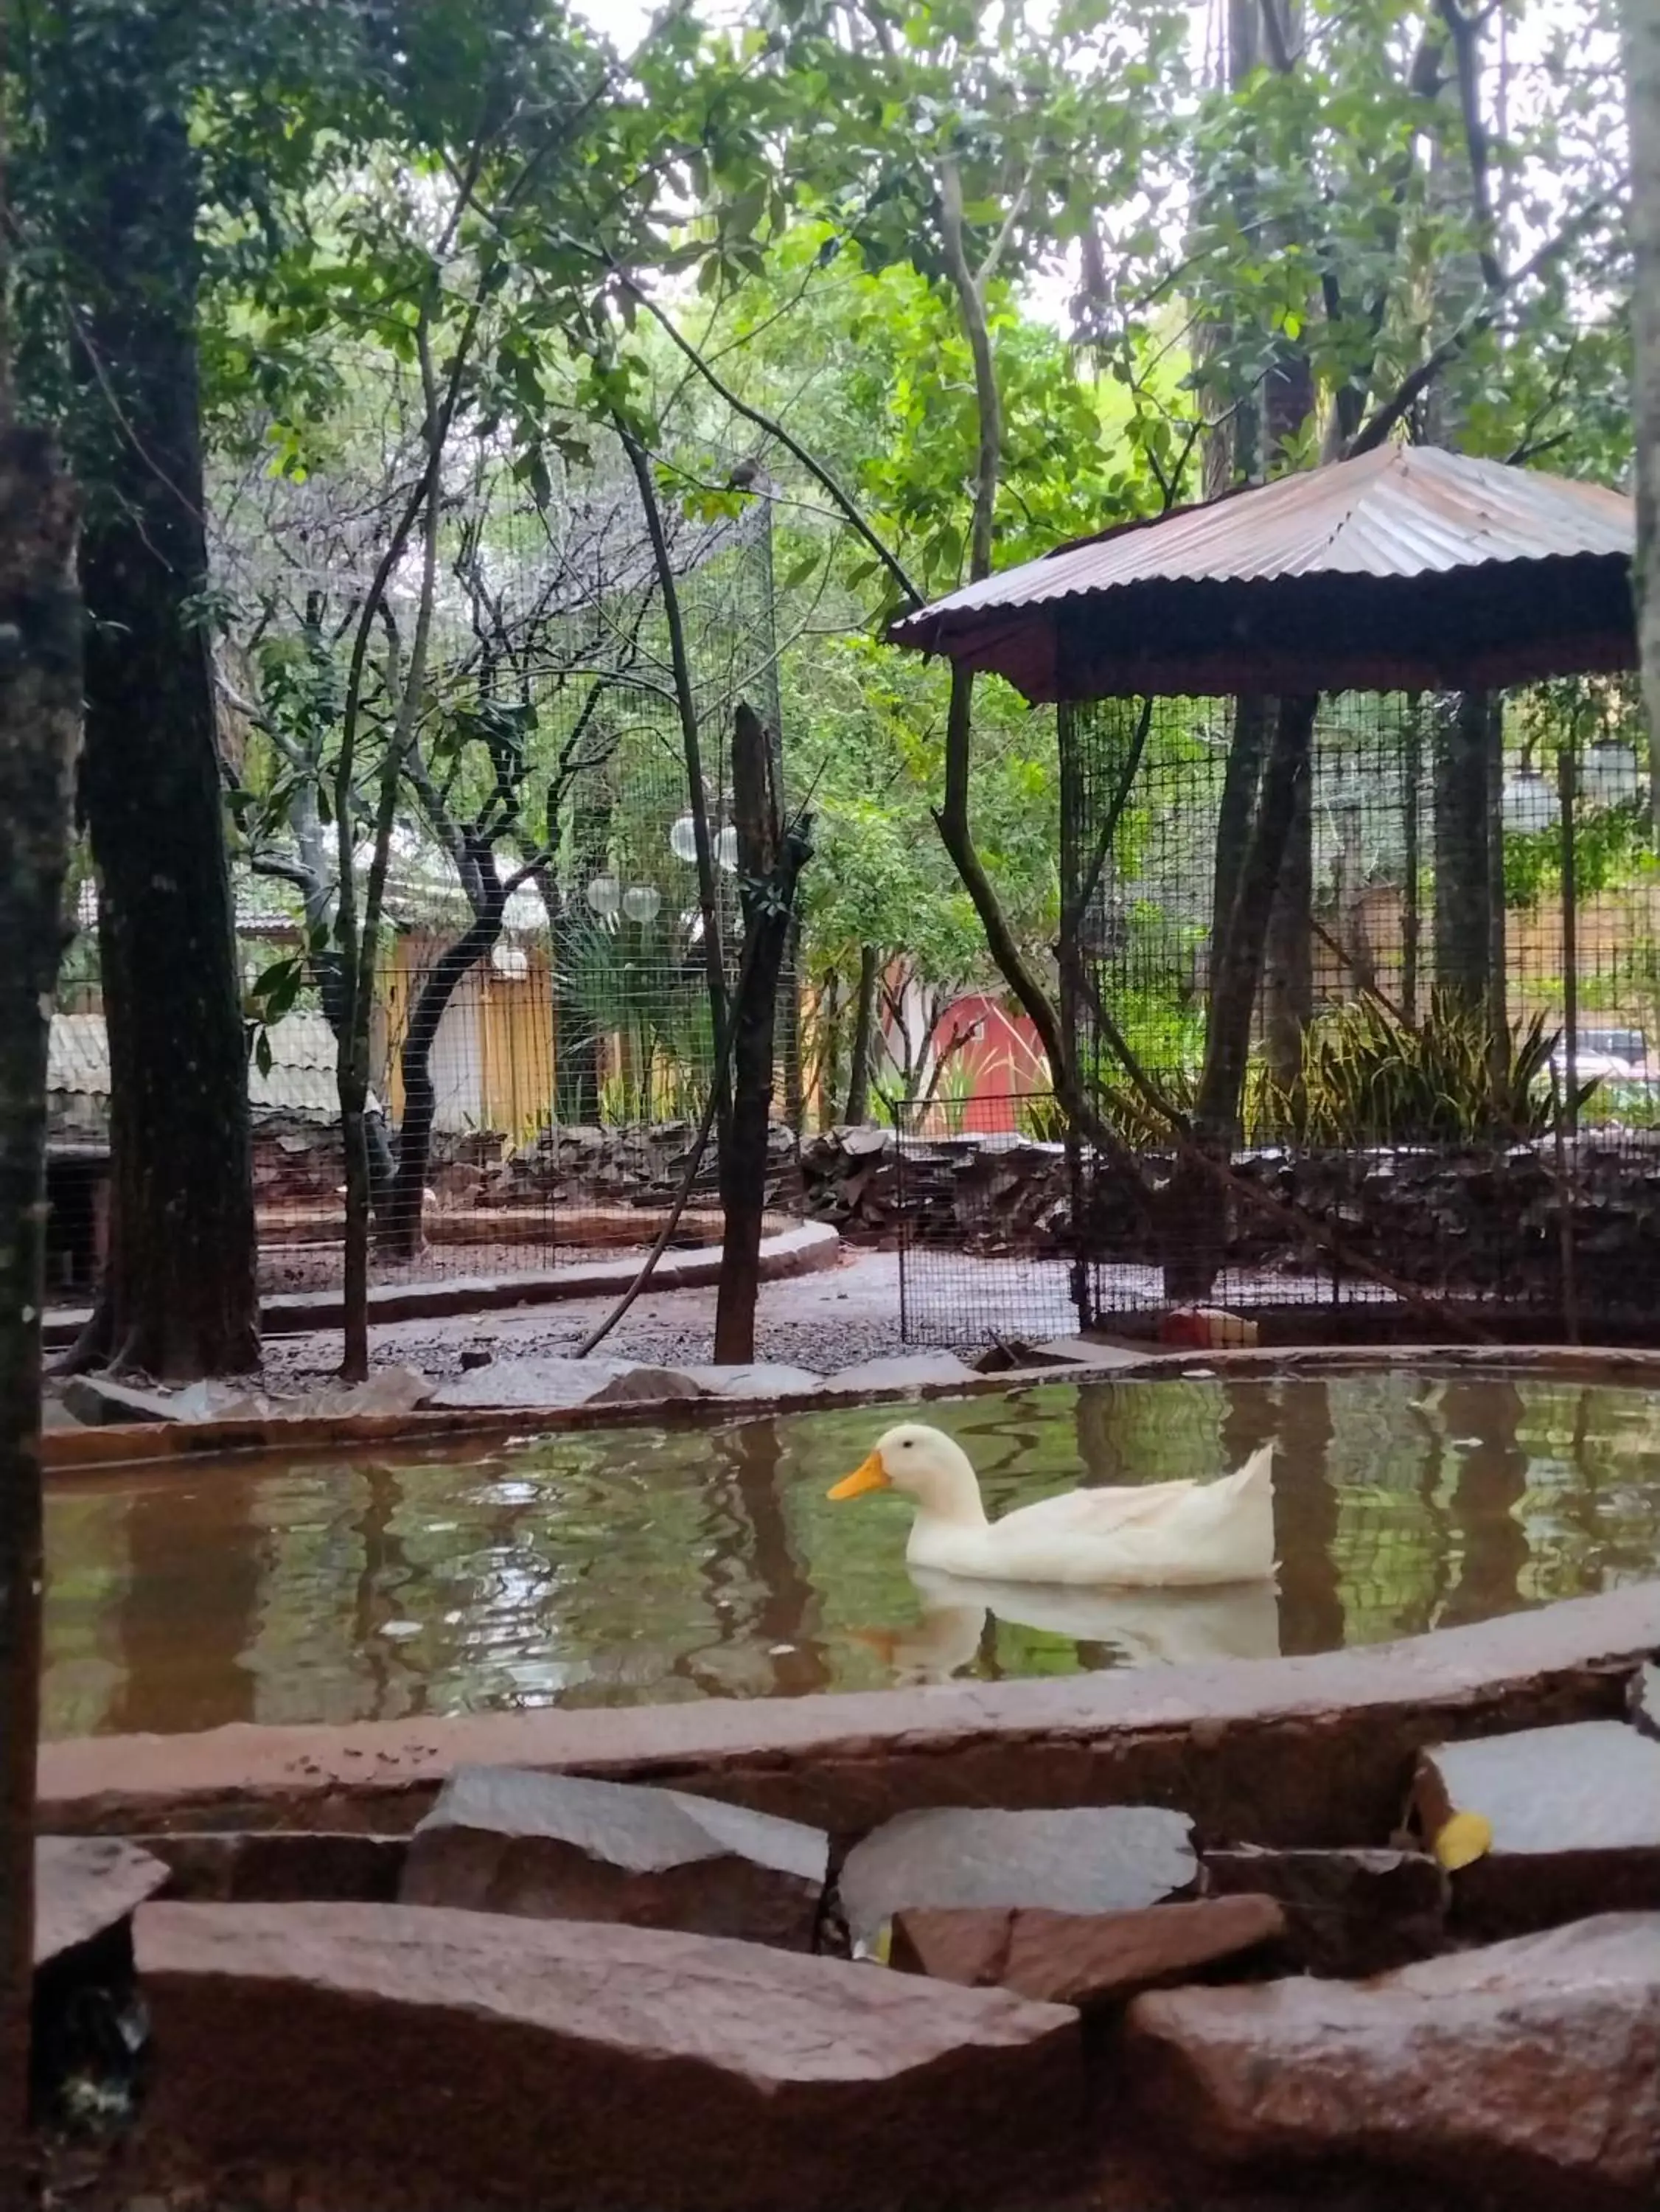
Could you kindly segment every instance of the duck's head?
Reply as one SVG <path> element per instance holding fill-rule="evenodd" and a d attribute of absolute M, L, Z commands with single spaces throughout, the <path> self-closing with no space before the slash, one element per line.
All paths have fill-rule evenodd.
<path fill-rule="evenodd" d="M 948 1436 L 926 1425 L 906 1423 L 888 1430 L 858 1468 L 831 1488 L 827 1495 L 833 1501 L 851 1498 L 875 1489 L 894 1488 L 915 1498 L 919 1507 L 932 1517 L 980 1522 L 984 1518 L 977 1478 L 967 1455 Z"/>

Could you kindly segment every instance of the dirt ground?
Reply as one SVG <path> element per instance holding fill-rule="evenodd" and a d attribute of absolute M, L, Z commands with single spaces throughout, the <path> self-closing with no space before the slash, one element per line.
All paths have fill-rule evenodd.
<path fill-rule="evenodd" d="M 894 1254 L 863 1252 L 849 1255 L 833 1270 L 761 1286 L 757 1323 L 756 1358 L 827 1373 L 865 1359 L 900 1351 L 898 1258 Z M 486 1348 L 497 1357 L 569 1353 L 615 1303 L 610 1298 L 563 1301 L 526 1310 L 385 1324 L 373 1330 L 372 1357 L 376 1365 L 411 1364 L 436 1380 L 460 1373 L 462 1352 L 470 1347 Z M 604 1345 L 605 1352 L 662 1364 L 700 1364 L 711 1358 L 716 1293 L 709 1288 L 643 1295 Z M 266 1339 L 266 1369 L 273 1383 L 324 1379 L 336 1370 L 340 1355 L 337 1331 Z"/>

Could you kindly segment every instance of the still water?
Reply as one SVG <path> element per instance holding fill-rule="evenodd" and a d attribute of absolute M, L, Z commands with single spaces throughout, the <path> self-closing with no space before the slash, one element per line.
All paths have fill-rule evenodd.
<path fill-rule="evenodd" d="M 909 1508 L 890 1495 L 831 1505 L 824 1491 L 864 1455 L 891 1413 L 809 1413 L 703 1431 L 554 1437 L 470 1458 L 239 1462 L 57 1481 L 48 1492 L 45 1724 L 51 1735 L 408 1717 L 485 1709 L 808 1693 L 970 1675 L 988 1680 L 1125 1665 L 1321 1651 L 1475 1620 L 1655 1575 L 1660 1558 L 1660 1394 L 1583 1383 L 1401 1374 L 1227 1382 L 1201 1380 L 1051 1385 L 926 1408 L 971 1454 L 994 1513 L 1082 1481 L 1116 1484 L 1215 1474 L 1275 1437 L 1278 1590 L 1117 1594 L 916 1583 L 902 1559 Z"/>

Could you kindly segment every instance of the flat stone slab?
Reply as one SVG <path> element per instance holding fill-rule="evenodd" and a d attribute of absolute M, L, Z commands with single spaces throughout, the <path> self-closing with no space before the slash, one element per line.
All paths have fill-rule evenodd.
<path fill-rule="evenodd" d="M 580 1360 L 548 1355 L 496 1358 L 489 1366 L 463 1373 L 435 1394 L 432 1404 L 441 1408 L 561 1408 L 588 1403 L 606 1384 L 641 1364 L 637 1362 L 597 1357 Z"/>
<path fill-rule="evenodd" d="M 238 1382 L 209 1378 L 177 1389 L 148 1389 L 99 1376 L 72 1376 L 62 1385 L 62 1406 L 80 1424 L 96 1426 L 140 1422 L 173 1422 L 192 1425 L 231 1421 L 270 1421 L 405 1413 L 423 1407 L 434 1398 L 434 1387 L 421 1371 L 403 1365 L 379 1369 L 359 1384 L 332 1382 L 306 1390 L 271 1394 Z"/>
<path fill-rule="evenodd" d="M 1660 1900 L 1660 1743 L 1621 1721 L 1581 1723 L 1435 1747 L 1420 1758 L 1414 1788 L 1414 1808 L 1428 1842 L 1455 1813 L 1480 1814 L 1493 1831 L 1490 1850 L 1452 1875 L 1454 1921 L 1468 1933 L 1499 1936 L 1560 1923 L 1601 1910 L 1647 1907 Z"/>
<path fill-rule="evenodd" d="M 947 1808 L 903 1814 L 856 1845 L 843 1865 L 838 1890 L 855 1948 L 874 1948 L 884 1923 L 906 1908 L 1015 1907 L 1087 1915 L 1139 1909 L 1190 1889 L 1198 1871 L 1189 1820 L 1180 1814 L 1150 1806 L 1020 1811 Z"/>
<path fill-rule="evenodd" d="M 37 1969 L 118 1926 L 167 1883 L 170 1870 L 164 1862 L 135 1844 L 118 1838 L 41 1838 L 35 1844 L 36 1904 L 33 1956 Z"/>
<path fill-rule="evenodd" d="M 708 1799 L 668 1790 L 500 1768 L 470 1768 L 454 1775 L 411 1838 L 399 1893 L 403 1902 L 550 1918 L 618 1922 L 809 1950 L 818 1926 L 828 1866 L 829 1838 L 817 1829 Z"/>
<path fill-rule="evenodd" d="M 178 1403 L 176 1394 L 124 1384 L 99 1376 L 77 1375 L 64 1379 L 59 1395 L 64 1411 L 78 1425 L 94 1426 L 133 1423 L 179 1421 L 188 1417 Z"/>
<path fill-rule="evenodd" d="M 836 1391 L 869 1390 L 977 1381 L 977 1372 L 953 1354 L 942 1351 L 876 1357 L 836 1371 L 825 1378 L 825 1389 Z"/>
<path fill-rule="evenodd" d="M 780 2212 L 975 2205 L 1012 2197 L 1081 2159 L 1085 2090 L 1077 2014 L 992 1990 L 961 1990 L 841 1962 L 675 1933 L 400 1906 L 160 1905 L 139 1915 L 136 1952 L 158 2062 L 131 2155 L 133 2186 L 205 2184 L 242 2172 L 329 2204 L 425 2212 L 536 2207 L 538 2212 Z"/>
<path fill-rule="evenodd" d="M 1446 1878 L 1437 1863 L 1427 1854 L 1382 1849 L 1279 1850 L 1244 1847 L 1203 1853 L 1207 1891 L 1214 1896 L 1259 1895 L 1275 1899 L 1285 1911 L 1288 1944 L 1300 1966 L 1315 1974 L 1360 1978 L 1397 1967 L 1439 1953 L 1445 1941 Z"/>
<path fill-rule="evenodd" d="M 1250 1894 L 1155 1905 L 1138 1911 L 1090 1916 L 1037 1910 L 951 1909 L 900 1911 L 893 1920 L 892 1966 L 966 1986 L 999 1986 L 1033 1999 L 1094 2009 L 1125 2001 L 1144 1990 L 1202 1978 L 1219 1968 L 1241 1968 L 1249 1959 L 1266 1960 L 1287 1933 L 1281 1906 L 1267 1896 Z"/>
<path fill-rule="evenodd" d="M 1417 1964 L 1363 1984 L 1298 1978 L 1255 1988 L 1181 1990 L 1139 1996 L 1128 2011 L 1124 2061 L 1140 2100 L 1163 2129 L 1212 2158 L 1275 2165 L 1297 2160 L 1368 2161 L 1456 2182 L 1470 2203 L 1493 2190 L 1512 2201 L 1555 2206 L 1572 2187 L 1598 2201 L 1645 2198 L 1660 2181 L 1660 1913 L 1604 1916 L 1543 1934 Z"/>
<path fill-rule="evenodd" d="M 749 1398 L 804 1395 L 818 1391 L 824 1387 L 823 1377 L 817 1372 L 781 1363 L 755 1363 L 745 1364 L 692 1366 L 683 1370 L 711 1395 Z"/>

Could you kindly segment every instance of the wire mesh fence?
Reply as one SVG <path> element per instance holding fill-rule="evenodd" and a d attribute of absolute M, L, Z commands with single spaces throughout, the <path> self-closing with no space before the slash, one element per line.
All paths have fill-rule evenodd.
<path fill-rule="evenodd" d="M 1631 686 L 1598 678 L 1496 696 L 1349 696 L 1313 702 L 1111 700 L 1062 710 L 1060 989 L 1087 1101 L 1070 1175 L 1005 1155 L 997 1186 L 1006 1247 L 1070 1292 L 1069 1323 L 1141 1330 L 1171 1304 L 1197 1301 L 1274 1310 L 1282 1333 L 1421 1333 L 1457 1310 L 1493 1333 L 1643 1334 L 1660 1284 L 1660 903 Z M 1025 1289 L 1006 1300 L 978 1261 L 984 1232 L 962 1224 L 954 1275 L 941 1223 L 926 1208 L 905 1227 L 906 1331 L 926 1341 L 1014 1328 Z M 1024 1224 L 1037 1189 L 1050 1194 L 1039 1235 Z"/>
<path fill-rule="evenodd" d="M 649 1243 L 683 1177 L 716 1064 L 712 979 L 731 986 L 742 937 L 730 736 L 740 701 L 757 713 L 782 757 L 768 480 L 705 513 L 664 498 L 665 580 L 634 483 L 617 452 L 599 453 L 551 499 L 517 482 L 482 438 L 461 442 L 451 462 L 422 709 L 404 759 L 371 1034 L 374 1280 L 553 1269 Z M 224 755 L 238 833 L 238 924 L 254 1018 L 250 1079 L 264 1290 L 332 1287 L 342 1273 L 344 1173 L 334 1072 L 342 1015 L 338 957 L 330 945 L 341 844 L 330 812 L 352 622 L 395 510 L 409 422 L 359 394 L 309 472 L 275 476 L 257 438 L 243 467 L 222 460 L 215 495 L 215 579 L 227 613 L 220 647 Z M 90 1294 L 107 1234 L 109 1074 L 94 960 L 73 1021 L 57 1024 L 53 1080 L 53 1291 L 60 1298 Z M 381 706 L 392 697 L 414 603 L 400 582 L 374 642 Z M 794 976 L 786 971 L 778 1025 L 781 1103 L 799 1119 L 799 1057 Z M 718 1239 L 712 1142 L 697 1178 L 680 1242 Z M 792 1150 L 780 1132 L 768 1194 L 774 1210 L 798 1210 Z M 263 1011 L 273 980 L 293 969 L 277 1018 Z M 365 876 L 373 850 L 366 817 L 353 864 Z M 95 897 L 88 892 L 82 946 L 94 944 Z"/>

